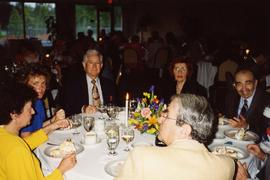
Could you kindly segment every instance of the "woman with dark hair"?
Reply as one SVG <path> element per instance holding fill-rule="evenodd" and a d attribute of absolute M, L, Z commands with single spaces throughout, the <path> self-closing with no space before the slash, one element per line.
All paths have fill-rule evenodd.
<path fill-rule="evenodd" d="M 187 93 L 192 94 L 198 95 L 206 97 L 206 89 L 197 83 L 197 81 L 192 79 L 191 77 L 193 72 L 193 67 L 191 63 L 187 58 L 183 57 L 176 57 L 178 58 L 174 58 L 169 67 L 169 72 L 173 80 L 172 79 L 165 83 L 166 88 L 162 88 L 163 93 L 162 94 L 166 102 L 168 102 L 169 101 L 171 96 L 175 94 Z"/>
<path fill-rule="evenodd" d="M 43 99 L 44 99 L 44 95 L 46 91 L 47 85 L 50 79 L 50 76 L 47 70 L 44 66 L 37 64 L 30 64 L 22 70 L 19 75 L 19 81 L 31 87 L 35 90 L 37 94 L 37 98 L 35 102 L 33 104 L 35 112 L 32 119 L 31 124 L 21 129 L 21 136 L 24 137 L 28 136 L 33 132 L 39 129 L 48 124 L 52 121 L 63 119 L 65 118 L 65 113 L 62 109 L 56 112 L 55 116 L 53 116 L 49 121 L 45 121 L 47 120 L 46 111 Z"/>
<path fill-rule="evenodd" d="M 76 159 L 75 154 L 72 154 L 65 156 L 56 169 L 52 173 L 45 177 L 41 170 L 39 161 L 31 151 L 46 141 L 47 141 L 49 133 L 59 128 L 63 128 L 68 126 L 68 120 L 62 120 L 56 121 L 33 133 L 25 139 L 20 138 L 19 135 L 20 129 L 30 124 L 31 118 L 34 113 L 32 106 L 32 103 L 35 99 L 36 95 L 35 91 L 31 88 L 23 84 L 10 84 L 5 86 L 0 86 L 0 95 L 1 99 L 0 104 L 0 148 L 0 157 L 1 161 L 0 166 L 0 179 L 4 179 L 39 180 L 43 179 L 62 180 L 63 176 L 62 175 L 76 164 Z"/>

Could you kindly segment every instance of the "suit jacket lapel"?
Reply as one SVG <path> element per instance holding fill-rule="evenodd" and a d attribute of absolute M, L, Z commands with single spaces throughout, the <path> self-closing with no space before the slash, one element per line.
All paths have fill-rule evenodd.
<path fill-rule="evenodd" d="M 89 104 L 89 97 L 90 95 L 88 93 L 88 87 L 86 78 L 86 74 L 84 72 L 84 75 L 82 75 L 80 83 L 81 89 L 81 94 L 83 102 L 83 104 Z"/>

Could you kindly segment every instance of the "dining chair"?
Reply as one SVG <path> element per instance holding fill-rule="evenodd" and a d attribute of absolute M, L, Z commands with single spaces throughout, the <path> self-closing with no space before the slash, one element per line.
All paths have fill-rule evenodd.
<path fill-rule="evenodd" d="M 165 48 L 159 48 L 156 53 L 155 55 L 154 62 L 154 69 L 158 69 L 160 79 L 161 77 L 162 79 L 164 69 L 168 63 L 170 54 L 169 49 L 164 47 Z"/>
<path fill-rule="evenodd" d="M 138 64 L 138 54 L 136 50 L 131 48 L 126 48 L 123 52 L 123 63 L 126 68 L 135 69 L 137 68 Z"/>

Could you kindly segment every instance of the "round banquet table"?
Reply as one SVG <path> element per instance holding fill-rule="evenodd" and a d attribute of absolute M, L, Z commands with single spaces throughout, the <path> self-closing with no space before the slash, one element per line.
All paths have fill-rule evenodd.
<path fill-rule="evenodd" d="M 111 180 L 114 178 L 105 172 L 105 168 L 106 164 L 112 161 L 117 160 L 124 160 L 127 156 L 129 152 L 123 151 L 126 145 L 120 138 L 120 143 L 116 149 L 117 155 L 113 156 L 108 155 L 108 150 L 106 141 L 105 134 L 97 134 L 101 140 L 101 142 L 93 145 L 89 145 L 81 144 L 84 146 L 84 150 L 81 153 L 77 154 L 77 163 L 74 168 L 66 172 L 64 176 L 65 180 Z M 40 161 L 42 165 L 42 169 L 45 175 L 49 174 L 49 173 L 59 165 L 61 158 L 55 158 L 47 156 L 44 152 L 46 148 L 54 146 L 50 144 L 59 144 L 68 138 L 72 138 L 73 142 L 79 143 L 85 133 L 84 127 L 80 126 L 75 130 L 81 134 L 74 136 L 74 129 L 68 130 L 57 130 L 49 135 L 49 140 L 45 143 L 36 149 L 35 152 Z M 257 167 L 259 162 L 251 154 L 246 158 L 241 160 L 241 162 L 246 162 L 251 173 L 251 177 L 255 176 L 258 171 Z M 141 134 L 137 131 L 135 131 L 135 137 L 131 144 L 137 142 L 145 142 L 154 145 L 155 141 L 155 136 L 147 134 Z M 211 145 L 228 143 L 232 145 L 246 149 L 246 143 L 242 143 L 236 142 L 226 137 L 222 139 L 214 139 Z M 101 114 L 97 113 L 93 115 L 95 117 L 96 121 Z M 119 123 L 123 123 L 123 121 L 119 121 Z"/>

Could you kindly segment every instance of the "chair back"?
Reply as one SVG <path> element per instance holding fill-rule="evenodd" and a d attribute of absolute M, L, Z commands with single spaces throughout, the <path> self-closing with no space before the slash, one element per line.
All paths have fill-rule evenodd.
<path fill-rule="evenodd" d="M 138 62 L 138 55 L 135 49 L 129 48 L 128 48 L 124 50 L 123 53 L 123 62 L 126 67 L 133 69 L 137 68 Z"/>
<path fill-rule="evenodd" d="M 158 49 L 155 55 L 154 64 L 154 68 L 164 68 L 167 63 L 168 63 L 169 57 L 169 49 L 167 48 L 161 48 L 159 49 Z"/>

